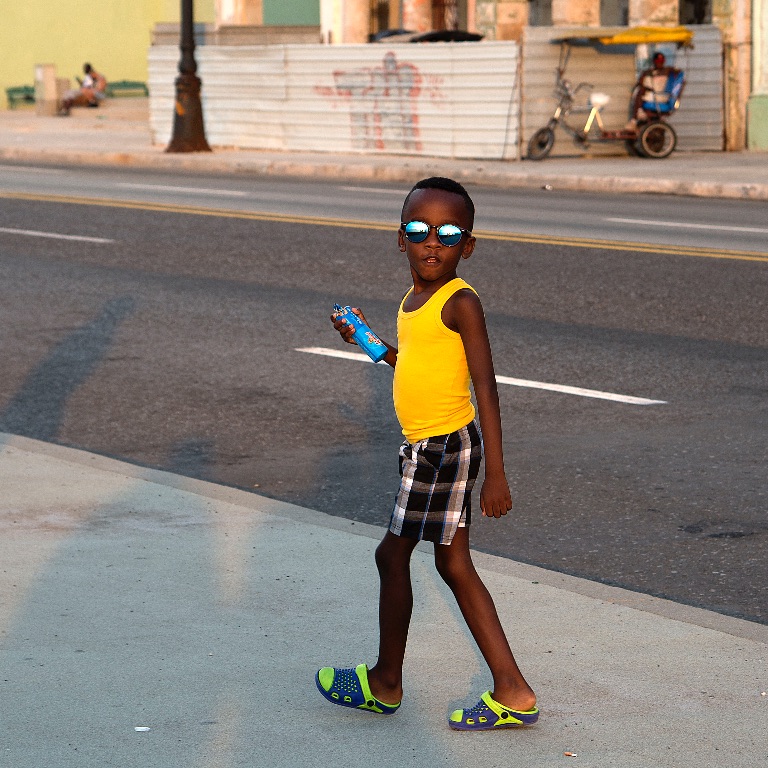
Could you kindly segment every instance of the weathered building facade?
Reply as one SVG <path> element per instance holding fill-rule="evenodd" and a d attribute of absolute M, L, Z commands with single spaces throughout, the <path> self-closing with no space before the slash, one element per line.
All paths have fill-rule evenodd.
<path fill-rule="evenodd" d="M 299 25 L 312 23 L 317 15 L 320 39 L 327 43 L 363 43 L 384 30 L 404 29 L 417 32 L 445 29 L 461 29 L 482 34 L 486 40 L 522 40 L 525 27 L 621 26 L 649 25 L 660 26 L 716 24 L 722 32 L 724 51 L 723 79 L 724 83 L 725 144 L 727 149 L 755 148 L 768 150 L 768 0 L 293 0 L 289 3 L 275 0 L 217 0 L 217 25 Z M 279 6 L 284 9 L 276 17 L 274 9 Z"/>
<path fill-rule="evenodd" d="M 195 17 L 200 29 L 200 42 L 212 45 L 257 45 L 295 43 L 362 44 L 383 30 L 410 30 L 461 29 L 482 34 L 485 41 L 522 41 L 526 29 L 545 27 L 714 24 L 721 30 L 723 50 L 723 104 L 725 148 L 768 150 L 768 0 L 195 0 Z M 29 84 L 36 64 L 46 62 L 56 64 L 60 75 L 71 77 L 79 72 L 83 61 L 93 60 L 112 79 L 147 79 L 147 44 L 172 44 L 178 40 L 179 0 L 106 0 L 82 16 L 75 0 L 51 1 L 31 4 L 13 3 L 7 8 L 0 32 L 0 87 Z"/>
<path fill-rule="evenodd" d="M 553 26 L 557 27 L 647 25 L 672 26 L 679 24 L 716 24 L 722 32 L 724 51 L 724 98 L 726 149 L 740 149 L 748 146 L 768 150 L 768 63 L 768 19 L 767 0 L 319 0 L 323 40 L 329 43 L 364 43 L 371 35 L 388 28 L 418 31 L 453 28 L 479 32 L 488 40 L 522 40 L 524 28 L 531 26 Z"/>

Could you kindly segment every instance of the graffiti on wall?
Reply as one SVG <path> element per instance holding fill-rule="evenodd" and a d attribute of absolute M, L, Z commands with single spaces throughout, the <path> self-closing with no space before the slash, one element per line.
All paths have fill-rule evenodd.
<path fill-rule="evenodd" d="M 318 86 L 316 90 L 322 95 L 330 98 L 335 102 L 341 100 L 346 103 L 350 115 L 352 147 L 359 150 L 396 151 L 421 151 L 422 146 L 419 134 L 418 107 L 417 98 L 421 92 L 423 78 L 417 67 L 410 63 L 399 62 L 393 52 L 388 52 L 379 66 L 333 72 L 334 87 Z"/>

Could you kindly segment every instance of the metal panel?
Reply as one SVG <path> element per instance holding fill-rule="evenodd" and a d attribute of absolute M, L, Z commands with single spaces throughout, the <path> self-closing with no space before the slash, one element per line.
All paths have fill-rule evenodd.
<path fill-rule="evenodd" d="M 671 120 L 678 135 L 678 146 L 680 150 L 724 150 L 723 59 L 722 33 L 717 26 L 690 26 L 694 33 L 694 49 L 688 53 L 682 53 L 678 65 L 686 71 L 686 83 L 680 108 Z"/>
<path fill-rule="evenodd" d="M 529 27 L 524 30 L 522 80 L 522 153 L 524 157 L 528 140 L 535 131 L 546 124 L 556 104 L 554 93 L 560 46 L 550 41 L 568 34 L 568 28 L 555 28 Z M 604 47 L 600 53 L 592 47 L 572 47 L 565 75 L 575 85 L 581 82 L 589 82 L 595 86 L 595 90 L 609 95 L 611 99 L 602 114 L 607 129 L 621 128 L 627 122 L 629 94 L 636 79 L 635 72 L 634 54 L 620 50 L 615 53 Z M 570 136 L 563 129 L 558 129 L 552 155 L 583 154 L 583 148 L 574 146 Z M 568 120 L 574 127 L 587 118 L 585 114 L 575 114 Z M 581 106 L 587 104 L 588 90 L 583 90 L 579 93 Z M 623 145 L 609 144 L 609 151 L 616 152 Z"/>
<path fill-rule="evenodd" d="M 300 148 L 343 151 L 365 151 L 455 157 L 514 158 L 518 117 L 515 84 L 518 48 L 514 43 L 484 45 L 448 44 L 373 46 L 341 46 L 330 49 L 321 66 L 310 50 L 296 47 L 289 50 L 288 82 L 291 93 L 288 109 L 292 111 L 292 135 Z M 333 120 L 334 133 L 322 136 L 317 130 L 317 119 L 330 110 L 341 120 Z"/>
<path fill-rule="evenodd" d="M 150 129 L 154 143 L 167 145 L 171 137 L 175 97 L 175 79 L 177 75 L 180 55 L 178 47 L 170 46 L 153 46 L 149 48 L 148 61 L 148 85 L 150 93 L 149 108 L 149 117 Z"/>
<path fill-rule="evenodd" d="M 286 96 L 284 76 L 284 46 L 241 47 L 233 46 L 204 46 L 197 50 L 198 73 L 204 83 L 201 92 L 207 139 L 211 145 L 279 149 L 284 149 L 283 130 L 280 116 Z M 175 92 L 174 85 L 178 64 L 179 51 L 165 47 L 152 47 L 149 55 L 150 109 L 150 123 L 155 143 L 167 143 L 171 134 Z"/>
<path fill-rule="evenodd" d="M 477 158 L 516 159 L 519 117 L 518 78 L 519 46 L 512 42 L 493 42 L 478 44 L 416 44 L 343 46 L 301 45 L 232 47 L 202 46 L 197 52 L 207 136 L 211 145 L 296 150 L 371 152 L 394 154 Z M 157 142 L 167 142 L 170 136 L 178 50 L 159 46 L 149 50 L 151 127 Z"/>
<path fill-rule="evenodd" d="M 285 57 L 283 46 L 208 46 L 200 52 L 200 75 L 203 82 L 203 101 L 207 138 L 213 146 L 280 149 L 284 148 L 284 129 L 281 116 L 286 97 L 284 73 Z"/>
<path fill-rule="evenodd" d="M 686 71 L 686 85 L 680 108 L 670 120 L 678 133 L 678 150 L 721 150 L 723 146 L 722 63 L 722 44 L 719 29 L 713 26 L 691 26 L 694 33 L 694 50 L 680 54 L 677 65 Z M 554 87 L 560 47 L 550 41 L 568 34 L 568 28 L 529 28 L 524 32 L 522 79 L 522 122 L 521 135 L 523 156 L 530 136 L 547 122 L 555 106 Z M 635 56 L 629 53 L 610 53 L 607 46 L 599 52 L 590 47 L 573 47 L 566 75 L 574 84 L 583 81 L 591 82 L 598 91 L 608 94 L 612 100 L 602 113 L 607 128 L 619 128 L 627 122 L 631 91 L 636 80 Z M 584 149 L 574 146 L 569 135 L 560 128 L 552 154 L 581 154 Z M 610 143 L 605 145 L 591 144 L 591 152 L 621 152 L 621 144 Z M 575 114 L 570 121 L 575 127 L 580 122 Z"/>

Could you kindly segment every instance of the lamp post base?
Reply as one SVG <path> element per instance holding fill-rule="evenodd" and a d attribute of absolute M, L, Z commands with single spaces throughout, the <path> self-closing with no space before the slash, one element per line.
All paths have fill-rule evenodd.
<path fill-rule="evenodd" d="M 176 96 L 173 131 L 171 140 L 164 152 L 170 153 L 193 152 L 208 152 L 212 151 L 206 140 L 203 119 L 202 106 L 200 97 L 201 81 L 195 74 L 183 73 L 176 78 Z"/>

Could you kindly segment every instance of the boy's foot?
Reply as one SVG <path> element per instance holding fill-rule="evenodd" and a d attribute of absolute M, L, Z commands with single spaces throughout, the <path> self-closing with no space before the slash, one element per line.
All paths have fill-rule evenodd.
<path fill-rule="evenodd" d="M 449 725 L 452 729 L 480 731 L 514 727 L 533 724 L 538 720 L 539 710 L 535 706 L 532 710 L 524 711 L 519 711 L 511 709 L 495 701 L 491 696 L 490 691 L 486 691 L 482 696 L 478 704 L 469 709 L 462 709 L 454 711 L 449 718 Z"/>
<path fill-rule="evenodd" d="M 400 701 L 396 704 L 387 704 L 377 699 L 372 695 L 367 677 L 368 669 L 365 664 L 360 664 L 356 667 L 343 669 L 328 667 L 321 668 L 316 675 L 316 684 L 321 694 L 330 702 L 338 705 L 386 715 L 394 714 L 400 706 Z"/>

